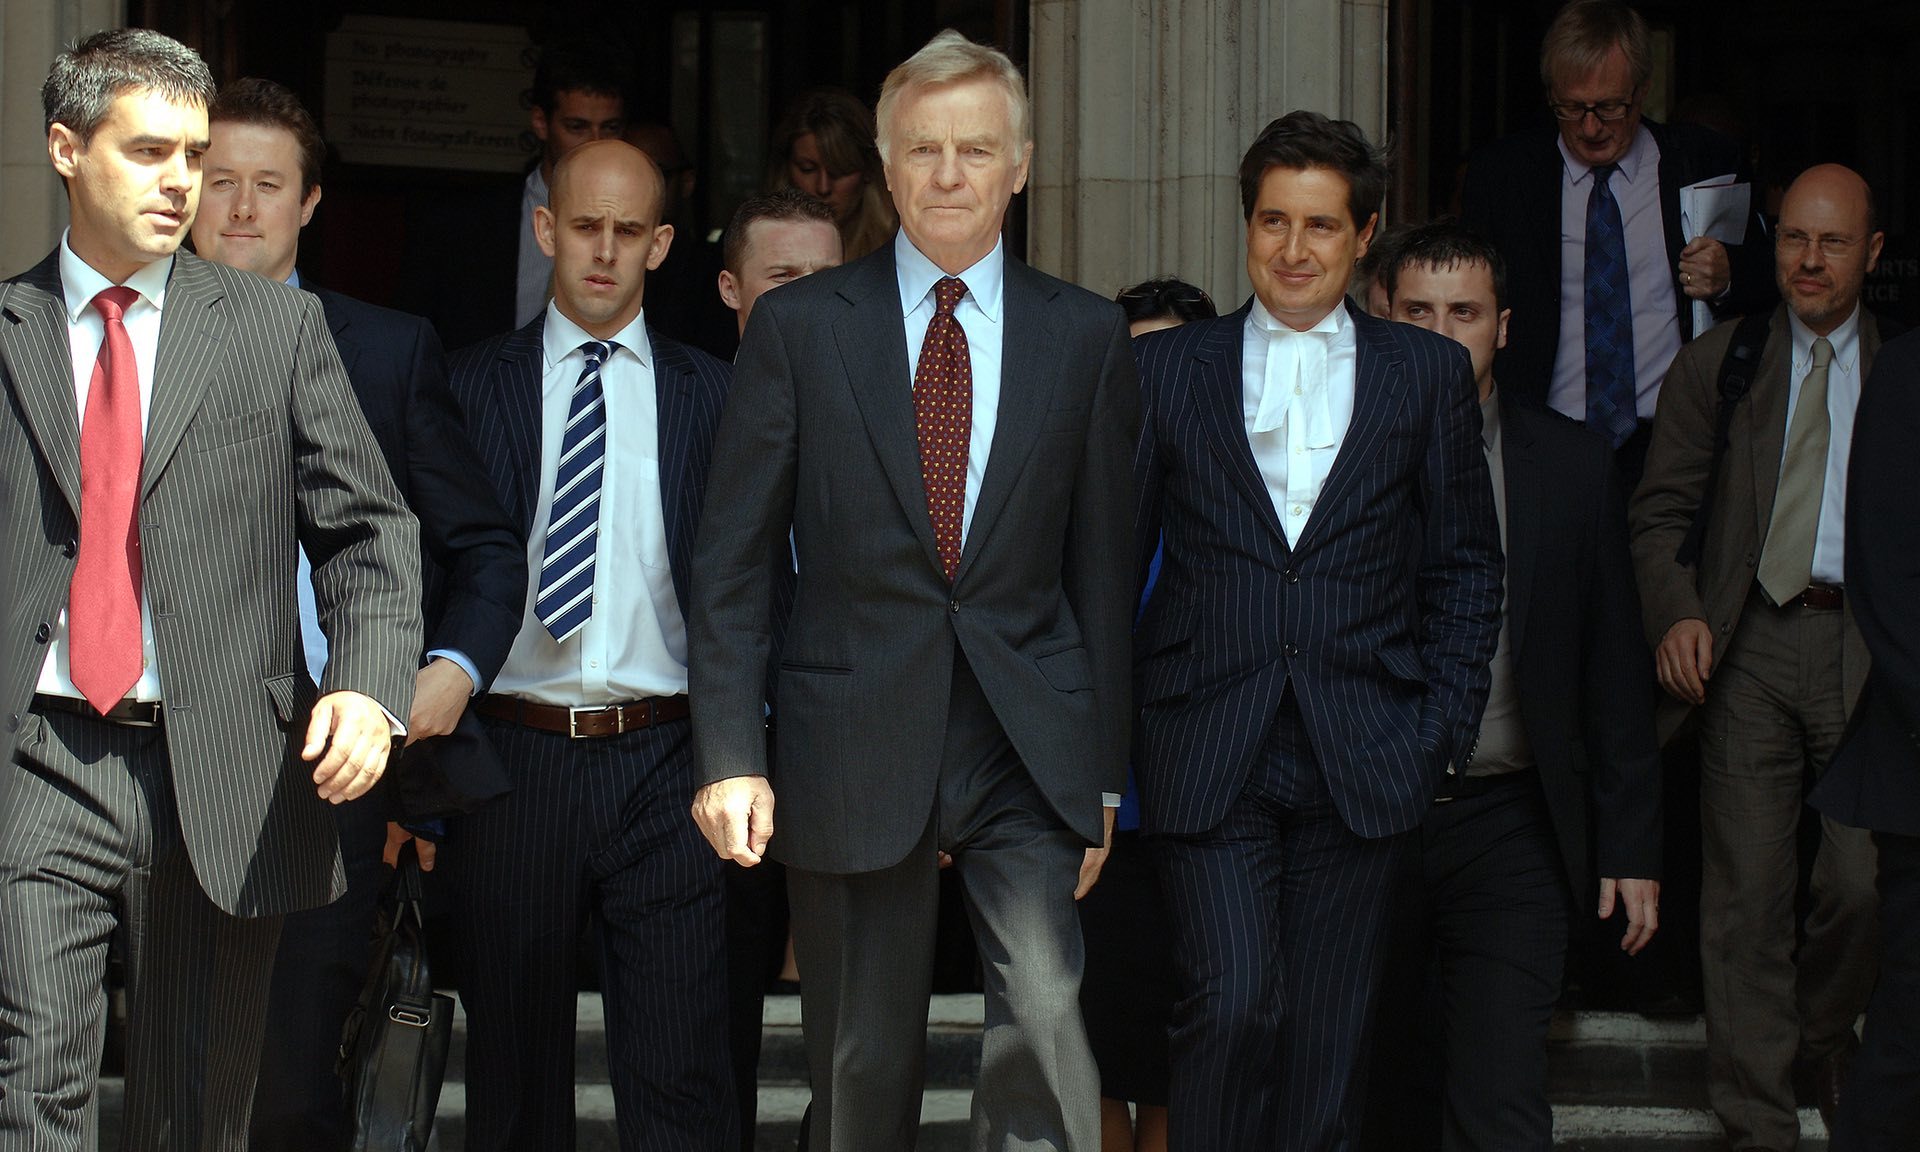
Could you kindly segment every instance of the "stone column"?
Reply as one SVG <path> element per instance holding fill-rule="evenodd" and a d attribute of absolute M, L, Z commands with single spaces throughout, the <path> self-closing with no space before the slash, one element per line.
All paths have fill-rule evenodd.
<path fill-rule="evenodd" d="M 67 220 L 65 193 L 48 160 L 40 91 L 53 57 L 83 36 L 122 24 L 124 4 L 115 0 L 10 0 L 0 4 L 0 206 L 0 275 L 10 275 L 36 264 L 57 242 Z"/>
<path fill-rule="evenodd" d="M 1239 160 L 1259 127 L 1290 110 L 1303 107 L 1358 122 L 1377 142 L 1386 130 L 1387 0 L 1033 0 L 1030 68 L 1036 140 L 1029 209 L 1030 259 L 1035 266 L 1105 295 L 1152 275 L 1176 275 L 1204 287 L 1225 310 L 1237 307 L 1248 291 L 1244 268 L 1244 234 L 1236 175 Z"/>

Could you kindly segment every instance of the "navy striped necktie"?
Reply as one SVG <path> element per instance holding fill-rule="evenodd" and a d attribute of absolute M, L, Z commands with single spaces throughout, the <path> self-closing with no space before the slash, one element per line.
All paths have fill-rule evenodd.
<path fill-rule="evenodd" d="M 1638 427 L 1632 307 L 1623 220 L 1608 182 L 1618 165 L 1606 164 L 1591 168 L 1593 186 L 1587 207 L 1584 270 L 1584 302 L 1587 385 L 1586 404 L 1587 424 L 1608 437 L 1615 448 L 1623 444 Z"/>
<path fill-rule="evenodd" d="M 557 643 L 565 641 L 580 630 L 592 614 L 598 524 L 605 449 L 606 423 L 601 368 L 619 346 L 610 342 L 589 341 L 580 346 L 586 361 L 572 393 L 557 466 L 534 612 Z"/>

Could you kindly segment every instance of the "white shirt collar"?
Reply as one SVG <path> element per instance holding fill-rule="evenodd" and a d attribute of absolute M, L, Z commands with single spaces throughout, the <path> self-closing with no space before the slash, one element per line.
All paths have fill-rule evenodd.
<path fill-rule="evenodd" d="M 1266 309 L 1263 302 L 1256 296 L 1249 317 L 1250 326 L 1264 333 L 1271 339 L 1286 335 L 1303 335 L 1314 333 L 1332 337 L 1344 334 L 1350 324 L 1344 300 L 1337 304 L 1311 328 L 1303 331 L 1292 328 L 1271 315 Z"/>
<path fill-rule="evenodd" d="M 115 285 L 74 253 L 70 247 L 70 230 L 62 236 L 59 252 L 59 268 L 63 289 L 64 303 L 70 324 L 77 324 L 98 293 Z M 157 310 L 162 308 L 174 259 L 170 256 L 144 265 L 124 281 L 124 285 L 133 289 Z"/>
<path fill-rule="evenodd" d="M 916 248 L 901 229 L 894 240 L 897 275 L 903 315 L 910 314 L 927 297 L 937 282 L 948 275 Z M 1003 240 L 997 239 L 991 251 L 959 275 L 975 305 L 991 322 L 998 324 L 1003 313 L 1004 257 Z"/>
<path fill-rule="evenodd" d="M 561 313 L 556 303 L 550 302 L 547 306 L 543 328 L 544 368 L 548 373 L 587 342 L 597 339 Z M 611 342 L 636 357 L 643 367 L 651 367 L 651 352 L 643 308 L 631 321 L 611 338 Z"/>
<path fill-rule="evenodd" d="M 1651 133 L 1642 122 L 1637 128 L 1633 141 L 1617 163 L 1618 173 L 1631 185 L 1636 179 L 1653 146 Z M 1564 137 L 1557 137 L 1556 142 L 1564 163 L 1569 185 L 1578 186 L 1591 175 L 1592 167 L 1574 156 L 1567 146 Z"/>
<path fill-rule="evenodd" d="M 1857 362 L 1859 347 L 1859 328 L 1861 305 L 1857 302 L 1847 319 L 1826 336 L 1834 351 L 1832 364 L 1845 372 L 1852 373 Z M 1817 337 L 1789 308 L 1787 312 L 1792 336 L 1793 371 L 1796 377 L 1802 376 L 1811 365 L 1813 343 Z"/>

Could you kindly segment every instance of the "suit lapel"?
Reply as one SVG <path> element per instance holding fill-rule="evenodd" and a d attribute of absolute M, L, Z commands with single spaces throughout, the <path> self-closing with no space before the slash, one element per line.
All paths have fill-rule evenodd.
<path fill-rule="evenodd" d="M 510 334 L 500 348 L 497 371 L 499 417 L 508 449 L 505 474 L 497 477 L 502 490 L 510 494 L 507 506 L 517 521 L 522 539 L 530 537 L 535 514 L 534 504 L 540 487 L 539 464 L 542 415 L 542 381 L 541 364 L 544 312 L 535 322 Z"/>
<path fill-rule="evenodd" d="M 907 364 L 903 320 L 891 243 L 859 262 L 857 274 L 838 290 L 852 307 L 833 324 L 834 334 L 854 397 L 884 472 L 923 547 L 928 563 L 941 568 L 921 475 L 910 369 Z"/>
<path fill-rule="evenodd" d="M 684 609 L 689 602 L 690 566 L 690 536 L 682 536 L 681 528 L 689 519 L 692 485 L 687 459 L 687 432 L 693 420 L 693 390 L 695 382 L 691 363 L 681 346 L 648 330 L 655 361 L 657 458 L 660 462 L 660 489 L 665 536 L 669 549 L 669 561 L 678 600 Z"/>
<path fill-rule="evenodd" d="M 158 342 L 143 456 L 141 494 L 144 499 L 164 471 L 205 396 L 212 368 L 224 358 L 224 347 L 232 337 L 230 322 L 221 306 L 226 292 L 218 277 L 202 261 L 186 253 L 178 253 L 170 279 Z"/>
<path fill-rule="evenodd" d="M 1776 311 L 1745 410 L 1749 458 L 1746 464 L 1753 486 L 1753 507 L 1756 518 L 1756 539 L 1764 544 L 1771 516 L 1784 449 L 1792 353 L 1792 333 L 1784 305 Z"/>
<path fill-rule="evenodd" d="M 1550 483 L 1549 462 L 1541 458 L 1527 419 L 1515 415 L 1513 407 L 1503 404 L 1500 411 L 1500 440 L 1506 513 L 1505 540 L 1505 608 L 1512 652 L 1521 652 L 1531 594 L 1534 559 L 1540 537 L 1541 511 L 1539 493 Z"/>
<path fill-rule="evenodd" d="M 343 308 L 328 308 L 328 294 L 314 285 L 307 288 L 321 300 L 328 325 L 344 367 L 350 379 L 356 379 L 355 371 L 361 350 L 359 343 L 350 336 L 351 321 Z"/>
<path fill-rule="evenodd" d="M 1003 262 L 1003 344 L 995 431 L 955 580 L 956 584 L 979 553 L 1037 441 L 1053 392 L 1062 345 L 1053 325 L 1053 311 L 1048 305 L 1053 295 L 1029 268 L 1008 256 Z"/>
<path fill-rule="evenodd" d="M 1405 375 L 1403 360 L 1394 342 L 1389 324 L 1348 305 L 1348 321 L 1355 326 L 1356 348 L 1355 391 L 1352 419 L 1327 478 L 1302 531 L 1297 551 L 1304 551 L 1323 530 L 1324 523 L 1337 510 L 1360 473 L 1370 464 L 1398 409 Z"/>
<path fill-rule="evenodd" d="M 80 503 L 79 432 L 72 363 L 56 252 L 10 285 L 0 285 L 0 356 L 31 430 L 57 484 L 77 516 Z"/>
<path fill-rule="evenodd" d="M 1246 429 L 1242 375 L 1245 325 L 1253 301 L 1231 315 L 1212 322 L 1197 346 L 1189 391 L 1215 455 L 1262 524 L 1273 534 L 1283 552 L 1289 547 L 1264 478 L 1253 455 Z"/>

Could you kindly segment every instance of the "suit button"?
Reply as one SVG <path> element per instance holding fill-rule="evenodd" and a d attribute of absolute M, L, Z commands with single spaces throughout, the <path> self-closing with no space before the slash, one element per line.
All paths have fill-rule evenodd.
<path fill-rule="evenodd" d="M 61 551 L 63 556 L 70 559 L 75 557 L 77 553 L 77 540 L 70 538 L 61 546 Z"/>
<path fill-rule="evenodd" d="M 1297 657 L 1300 653 L 1297 645 L 1289 643 L 1284 646 L 1284 654 L 1288 657 Z"/>
<path fill-rule="evenodd" d="M 957 599 L 950 602 L 949 607 L 950 613 L 957 615 L 961 609 L 960 603 Z"/>
<path fill-rule="evenodd" d="M 35 641 L 42 644 L 46 643 L 50 640 L 51 632 L 51 628 L 49 624 L 45 622 L 41 622 L 38 626 L 35 633 Z"/>
<path fill-rule="evenodd" d="M 1289 584 L 1297 584 L 1299 580 L 1299 576 L 1298 572 L 1292 569 L 1288 569 L 1283 574 L 1285 582 Z"/>

